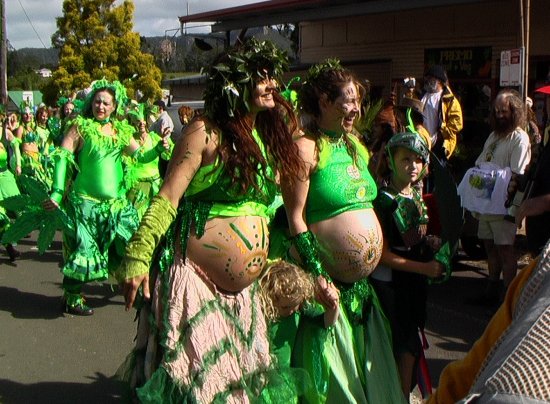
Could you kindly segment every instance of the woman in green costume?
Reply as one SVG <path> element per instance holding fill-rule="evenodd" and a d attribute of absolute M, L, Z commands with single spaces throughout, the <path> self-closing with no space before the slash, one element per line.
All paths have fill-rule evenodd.
<path fill-rule="evenodd" d="M 274 362 L 271 357 L 265 319 L 260 304 L 258 279 L 266 263 L 269 244 L 270 207 L 277 193 L 277 171 L 292 181 L 304 169 L 291 136 L 297 124 L 291 107 L 276 91 L 274 77 L 279 77 L 288 64 L 286 56 L 272 44 L 251 39 L 241 47 L 231 50 L 211 67 L 204 97 L 206 114 L 193 119 L 176 145 L 160 193 L 155 196 L 127 250 L 126 257 L 118 275 L 123 282 L 127 309 L 132 308 L 140 285 L 146 299 L 150 298 L 149 285 L 153 285 L 151 303 L 141 308 L 133 370 L 134 384 L 146 384 L 136 390 L 140 402 L 172 403 L 193 402 L 246 403 L 258 399 L 287 401 L 296 394 L 289 385 L 275 383 Z M 166 245 L 160 251 L 160 270 L 148 274 L 155 248 L 166 234 Z M 149 311 L 154 321 L 149 321 Z"/>
<path fill-rule="evenodd" d="M 153 159 L 151 162 L 130 164 L 128 167 L 128 174 L 131 184 L 127 196 L 136 209 L 140 220 L 148 207 L 150 202 L 160 189 L 162 181 L 159 171 L 159 159 L 161 158 L 166 161 L 170 159 L 173 143 L 170 138 L 170 128 L 165 128 L 165 132 L 164 136 L 170 145 L 170 149 L 162 153 L 159 158 Z M 146 127 L 147 109 L 147 104 L 131 104 L 127 112 L 128 121 L 135 127 L 134 137 L 141 147 L 147 150 L 152 149 L 163 138 L 154 132 L 148 132 Z"/>
<path fill-rule="evenodd" d="M 50 185 L 50 181 L 42 164 L 40 145 L 41 140 L 37 131 L 37 127 L 33 113 L 32 106 L 25 102 L 22 102 L 20 107 L 21 119 L 19 126 L 13 130 L 14 135 L 21 140 L 22 170 L 23 174 L 36 179 L 42 182 L 46 185 Z"/>
<path fill-rule="evenodd" d="M 21 167 L 20 140 L 14 136 L 12 132 L 6 127 L 5 118 L 5 107 L 0 104 L 0 120 L 1 124 L 0 131 L 0 201 L 19 194 L 19 190 L 13 173 L 10 171 L 8 161 L 8 149 L 11 147 L 13 154 L 13 165 L 16 172 L 21 173 Z M 11 224 L 11 220 L 4 208 L 0 206 L 0 239 L 4 232 L 8 229 Z M 15 249 L 12 244 L 6 244 L 5 247 L 11 262 L 20 256 L 20 252 Z"/>
<path fill-rule="evenodd" d="M 309 69 L 298 95 L 299 108 L 307 115 L 305 134 L 296 141 L 308 171 L 308 178 L 291 188 L 283 186 L 283 196 L 288 218 L 292 244 L 291 257 L 316 276 L 321 292 L 319 296 L 329 308 L 328 282 L 334 282 L 340 291 L 340 315 L 335 325 L 328 329 L 306 317 L 301 319 L 293 351 L 293 365 L 310 371 L 314 386 L 307 392 L 306 401 L 310 403 L 401 403 L 403 399 L 392 353 L 391 339 L 386 320 L 368 278 L 377 265 L 382 252 L 382 232 L 372 204 L 377 192 L 375 183 L 368 170 L 369 154 L 352 127 L 359 114 L 361 102 L 364 91 L 355 77 L 336 60 L 328 60 Z"/>
<path fill-rule="evenodd" d="M 82 116 L 77 117 L 65 135 L 60 146 L 51 157 L 56 161 L 54 173 L 52 192 L 49 199 L 44 202 L 44 209 L 55 209 L 62 206 L 74 223 L 74 229 L 64 232 L 64 264 L 62 268 L 65 305 L 65 312 L 77 315 L 92 315 L 93 311 L 85 302 L 81 294 L 82 286 L 87 282 L 105 280 L 118 266 L 126 244 L 138 226 L 136 211 L 127 200 L 122 159 L 123 153 L 143 162 L 154 160 L 168 146 L 160 141 L 155 148 L 144 151 L 133 137 L 134 128 L 126 122 L 116 119 L 117 113 L 122 116 L 126 98 L 125 88 L 118 82 L 95 81 L 84 103 Z M 78 174 L 65 195 L 66 176 L 69 164 L 77 164 Z"/>

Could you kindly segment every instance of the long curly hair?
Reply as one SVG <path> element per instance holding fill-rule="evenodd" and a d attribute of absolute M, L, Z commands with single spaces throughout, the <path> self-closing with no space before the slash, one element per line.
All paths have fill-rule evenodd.
<path fill-rule="evenodd" d="M 281 317 L 276 302 L 281 300 L 298 305 L 302 305 L 305 301 L 313 301 L 315 292 L 314 283 L 312 276 L 299 267 L 295 265 L 282 260 L 276 260 L 267 265 L 260 280 L 261 293 L 260 294 L 265 316 L 270 321 L 275 321 Z"/>
<path fill-rule="evenodd" d="M 226 171 L 231 178 L 235 190 L 243 195 L 252 188 L 259 192 L 261 187 L 258 181 L 258 172 L 264 177 L 268 166 L 274 167 L 288 181 L 292 184 L 305 173 L 304 164 L 293 141 L 293 134 L 297 129 L 297 121 L 291 105 L 276 91 L 272 91 L 275 108 L 258 112 L 253 123 L 250 113 L 250 100 L 257 83 L 269 77 L 278 79 L 287 66 L 286 55 L 280 51 L 271 43 L 267 41 L 262 42 L 252 39 L 239 48 L 233 49 L 216 61 L 209 71 L 209 79 L 205 93 L 205 116 L 219 128 L 222 135 L 218 154 L 225 165 Z M 268 154 L 266 159 L 251 133 L 255 126 Z"/>
<path fill-rule="evenodd" d="M 511 111 L 512 117 L 512 130 L 518 127 L 523 128 L 527 125 L 527 116 L 526 112 L 525 105 L 519 92 L 513 89 L 503 89 L 496 95 L 495 102 L 500 97 L 504 97 L 508 102 Z M 493 128 L 495 128 L 495 124 L 497 120 L 496 115 L 495 107 L 493 104 L 490 114 L 490 123 Z"/>

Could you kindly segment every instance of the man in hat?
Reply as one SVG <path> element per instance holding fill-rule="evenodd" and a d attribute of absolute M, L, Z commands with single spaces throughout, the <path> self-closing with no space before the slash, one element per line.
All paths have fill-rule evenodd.
<path fill-rule="evenodd" d="M 424 118 L 424 125 L 430 134 L 432 139 L 432 150 L 439 159 L 445 161 L 451 157 L 455 149 L 457 141 L 457 137 L 463 126 L 462 110 L 459 102 L 452 92 L 448 84 L 448 79 L 445 69 L 440 65 L 434 65 L 428 69 L 424 76 L 424 88 L 426 92 L 422 99 L 424 106 L 423 114 Z"/>

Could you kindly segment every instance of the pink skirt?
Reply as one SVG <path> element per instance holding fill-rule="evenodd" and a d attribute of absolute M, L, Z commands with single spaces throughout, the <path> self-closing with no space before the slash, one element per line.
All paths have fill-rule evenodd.
<path fill-rule="evenodd" d="M 145 350 L 144 372 L 147 383 L 137 391 L 139 399 L 143 402 L 193 401 L 208 403 L 215 401 L 245 403 L 252 397 L 260 395 L 265 376 L 261 376 L 272 366 L 266 324 L 261 307 L 257 284 L 255 283 L 238 293 L 230 293 L 218 290 L 216 286 L 196 264 L 189 260 L 176 257 L 175 262 L 166 273 L 158 275 L 153 292 L 151 310 L 152 320 L 147 321 L 147 309 L 143 313 L 138 330 L 136 349 Z"/>

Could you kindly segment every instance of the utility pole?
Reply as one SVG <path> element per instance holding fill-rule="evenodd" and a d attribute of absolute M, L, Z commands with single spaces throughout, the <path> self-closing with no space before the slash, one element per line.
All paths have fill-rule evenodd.
<path fill-rule="evenodd" d="M 7 81 L 7 48 L 6 29 L 5 6 L 5 0 L 0 0 L 0 18 L 1 22 L 0 33 L 0 104 L 7 106 L 8 102 Z"/>

